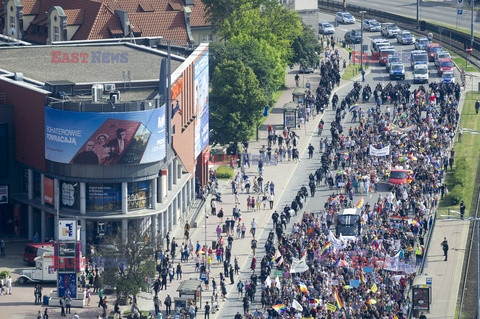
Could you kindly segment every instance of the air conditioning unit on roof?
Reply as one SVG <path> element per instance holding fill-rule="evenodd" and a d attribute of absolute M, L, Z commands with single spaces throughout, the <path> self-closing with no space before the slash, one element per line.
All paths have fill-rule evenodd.
<path fill-rule="evenodd" d="M 115 88 L 115 84 L 111 83 L 107 83 L 105 84 L 104 85 L 104 91 L 107 92 L 114 91 L 116 87 Z"/>

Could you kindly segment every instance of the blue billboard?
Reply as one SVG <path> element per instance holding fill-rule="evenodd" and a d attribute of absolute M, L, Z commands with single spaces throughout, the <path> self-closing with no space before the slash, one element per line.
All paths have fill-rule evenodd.
<path fill-rule="evenodd" d="M 145 111 L 104 113 L 96 112 L 76 112 L 59 110 L 45 107 L 45 153 L 46 159 L 54 162 L 70 164 L 105 165 L 150 163 L 162 160 L 166 155 L 166 148 L 165 107 Z"/>
<path fill-rule="evenodd" d="M 195 156 L 196 158 L 209 143 L 209 51 L 207 51 L 194 63 L 194 79 L 195 109 L 197 116 L 197 122 L 195 128 Z"/>

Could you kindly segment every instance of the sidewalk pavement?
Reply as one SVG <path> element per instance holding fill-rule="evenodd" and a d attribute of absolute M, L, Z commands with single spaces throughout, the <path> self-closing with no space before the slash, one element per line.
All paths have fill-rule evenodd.
<path fill-rule="evenodd" d="M 292 101 L 292 94 L 295 87 L 295 82 L 294 78 L 297 71 L 287 69 L 286 82 L 286 89 L 275 104 L 259 131 L 259 141 L 250 141 L 248 149 L 250 154 L 257 156 L 262 145 L 267 146 L 267 125 L 272 125 L 279 134 L 278 128 L 283 125 L 283 106 Z M 263 175 L 264 182 L 271 181 L 275 182 L 275 199 L 280 199 L 297 165 L 301 164 L 305 159 L 301 158 L 300 163 L 289 161 L 280 162 L 276 165 L 265 165 Z M 255 212 L 247 211 L 246 204 L 248 194 L 241 192 L 239 196 L 242 221 L 249 231 L 251 223 L 254 217 L 258 225 L 256 239 L 261 238 L 262 234 L 271 218 L 273 210 L 263 208 Z M 198 241 L 203 245 L 206 237 L 207 246 L 211 246 L 212 242 L 217 240 L 215 229 L 221 223 L 218 217 L 210 215 L 206 222 L 202 210 L 197 219 L 198 228 L 191 230 L 190 238 L 194 244 Z M 234 239 L 231 262 L 238 257 L 240 269 L 249 267 L 251 255 L 250 243 L 252 239 L 251 235 L 247 234 L 245 239 Z M 317 126 L 321 118 L 321 114 L 311 119 L 300 128 L 296 128 L 296 133 L 300 136 L 298 149 L 300 156 L 305 153 L 311 137 L 317 134 Z M 217 203 L 217 213 L 222 207 L 225 211 L 224 222 L 227 217 L 232 217 L 232 211 L 235 205 L 234 196 L 231 192 L 230 183 L 223 181 L 224 186 L 221 190 L 223 203 Z M 167 293 L 173 298 L 178 296 L 177 289 L 181 280 L 175 280 L 167 285 L 167 291 L 159 291 L 159 297 L 162 303 L 161 309 L 163 314 L 165 307 L 163 303 Z M 192 258 L 186 263 L 182 263 L 183 280 L 192 278 L 199 279 L 199 273 L 194 271 L 195 264 Z M 137 300 L 140 310 L 153 310 L 153 294 L 141 293 Z M 217 282 L 217 287 L 220 287 L 219 273 L 223 271 L 223 264 L 218 264 L 213 257 L 210 275 L 210 279 L 215 278 Z M 210 286 L 210 289 L 202 292 L 202 305 L 198 304 L 198 314 L 202 314 L 206 300 L 211 304 L 212 290 Z M 305 83 L 310 82 L 312 90 L 316 89 L 319 77 L 318 73 L 305 74 Z M 178 245 L 184 240 L 183 225 L 178 225 L 171 236 L 176 238 Z M 253 165 L 245 170 L 252 181 L 254 176 L 258 176 L 257 166 Z M 236 294 L 236 284 L 227 286 L 229 296 L 232 292 Z M 348 54 L 344 49 L 339 49 L 340 57 L 348 59 Z M 352 83 L 352 81 L 341 80 L 339 88 Z M 210 203 L 205 203 L 205 209 L 210 213 Z M 224 306 L 219 293 L 219 307 Z M 179 263 L 179 256 L 177 256 L 174 264 Z M 275 208 L 278 203 L 273 203 Z M 240 170 L 236 168 L 235 173 Z M 259 264 L 260 259 L 256 258 Z M 226 240 L 226 235 L 222 234 Z"/>

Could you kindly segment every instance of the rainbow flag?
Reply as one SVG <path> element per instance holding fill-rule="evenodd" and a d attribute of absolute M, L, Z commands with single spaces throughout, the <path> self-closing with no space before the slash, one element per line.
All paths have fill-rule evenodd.
<path fill-rule="evenodd" d="M 366 283 L 366 281 L 363 273 L 360 269 L 359 272 L 360 279 L 362 283 Z"/>
<path fill-rule="evenodd" d="M 359 209 L 361 209 L 363 207 L 364 203 L 364 197 L 362 197 L 358 203 L 357 203 L 355 207 Z"/>
<path fill-rule="evenodd" d="M 331 243 L 329 242 L 327 242 L 322 249 L 320 253 L 321 257 L 322 256 L 330 249 L 331 245 Z"/>
<path fill-rule="evenodd" d="M 380 242 L 379 244 L 379 242 L 377 237 L 375 237 L 371 244 L 372 245 L 370 246 L 376 250 L 378 250 Z"/>
<path fill-rule="evenodd" d="M 412 225 L 415 226 L 420 226 L 420 223 L 415 219 L 412 220 Z"/>
<path fill-rule="evenodd" d="M 278 312 L 280 314 L 287 311 L 287 308 L 285 304 L 276 304 L 278 305 L 273 305 L 272 308 Z"/>
<path fill-rule="evenodd" d="M 308 293 L 308 289 L 306 285 L 304 283 L 300 282 L 299 285 L 300 291 L 306 293 Z"/>
<path fill-rule="evenodd" d="M 334 296 L 338 307 L 340 310 L 343 306 L 342 302 L 339 296 L 337 291 L 335 291 Z"/>

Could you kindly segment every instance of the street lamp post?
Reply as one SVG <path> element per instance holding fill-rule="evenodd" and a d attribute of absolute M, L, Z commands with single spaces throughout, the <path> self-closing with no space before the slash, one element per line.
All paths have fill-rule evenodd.
<path fill-rule="evenodd" d="M 470 44 L 472 49 L 473 49 L 474 39 L 474 6 L 475 0 L 471 0 L 471 39 Z M 478 311 L 480 312 L 480 308 Z"/>
<path fill-rule="evenodd" d="M 416 19 L 417 29 L 419 29 L 420 28 L 419 23 L 419 8 L 420 0 L 417 0 L 416 3 Z"/>
<path fill-rule="evenodd" d="M 359 12 L 361 15 L 361 59 L 360 57 L 361 62 L 360 69 L 363 70 L 363 57 L 364 53 L 363 46 L 363 23 L 364 13 L 366 13 L 366 11 L 359 11 Z"/>

